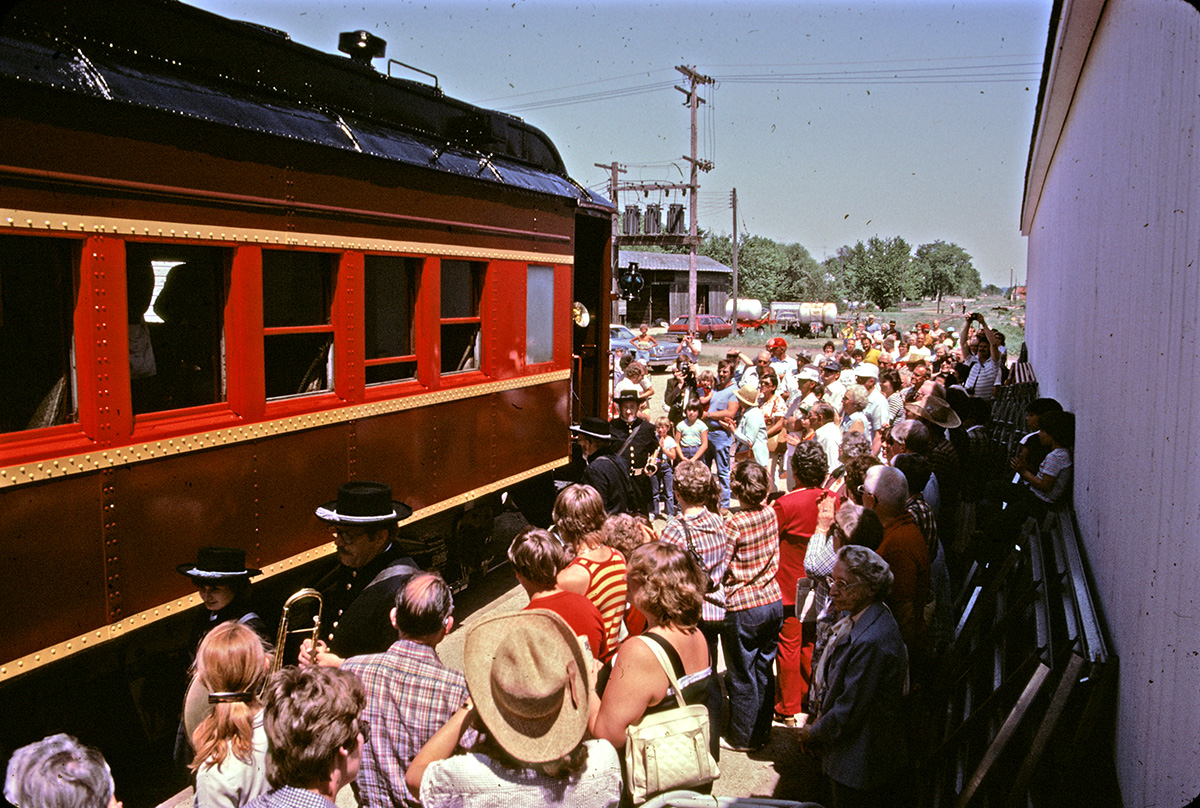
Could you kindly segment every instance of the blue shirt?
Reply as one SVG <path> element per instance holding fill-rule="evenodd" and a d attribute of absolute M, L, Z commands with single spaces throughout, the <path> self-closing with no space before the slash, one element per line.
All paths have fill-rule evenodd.
<path fill-rule="evenodd" d="M 737 386 L 732 383 L 725 388 L 718 390 L 714 390 L 711 400 L 708 406 L 709 412 L 714 412 L 724 410 L 728 408 L 731 401 L 735 399 L 737 391 Z M 729 434 L 719 421 L 711 418 L 705 418 L 710 430 L 719 430 L 725 434 Z"/>

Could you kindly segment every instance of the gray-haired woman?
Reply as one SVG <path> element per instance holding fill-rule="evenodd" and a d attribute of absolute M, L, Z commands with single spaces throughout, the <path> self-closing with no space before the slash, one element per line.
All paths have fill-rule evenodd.
<path fill-rule="evenodd" d="M 899 805 L 905 792 L 902 774 L 906 734 L 901 715 L 907 679 L 907 653 L 897 622 L 883 602 L 891 588 L 893 576 L 886 562 L 873 550 L 849 544 L 840 550 L 830 578 L 831 596 L 842 617 L 835 626 L 828 645 L 814 673 L 813 685 L 821 708 L 814 723 L 801 729 L 801 742 L 822 755 L 824 772 L 832 779 L 834 807 Z"/>

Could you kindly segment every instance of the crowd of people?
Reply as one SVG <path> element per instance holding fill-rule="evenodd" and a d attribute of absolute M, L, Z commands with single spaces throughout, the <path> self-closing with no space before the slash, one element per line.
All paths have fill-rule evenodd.
<path fill-rule="evenodd" d="M 477 619 L 466 631 L 462 672 L 444 665 L 436 650 L 454 627 L 452 592 L 437 572 L 423 571 L 400 553 L 396 526 L 412 512 L 381 483 L 349 482 L 315 514 L 329 526 L 337 562 L 315 582 L 327 614 L 318 636 L 301 644 L 293 664 L 271 674 L 271 642 L 249 598 L 253 570 L 237 548 L 206 548 L 178 571 L 194 582 L 206 608 L 197 622 L 193 687 L 181 731 L 181 752 L 195 774 L 196 808 L 327 808 L 350 783 L 364 808 L 533 805 L 612 806 L 631 803 L 631 739 L 644 721 L 684 704 L 705 707 L 709 755 L 762 750 L 776 726 L 793 733 L 801 752 L 820 756 L 832 806 L 907 805 L 915 699 L 950 637 L 949 592 L 968 555 L 986 556 L 1002 543 L 1002 532 L 1069 499 L 1074 418 L 1051 399 L 1034 399 L 1025 416 L 1030 430 L 1013 458 L 996 457 L 986 436 L 991 399 L 1005 378 L 1004 341 L 975 314 L 958 332 L 935 321 L 904 335 L 869 318 L 816 356 L 788 356 L 786 341 L 776 336 L 751 360 L 732 350 L 709 379 L 683 356 L 668 383 L 665 418 L 652 416 L 637 380 L 617 392 L 614 419 L 584 418 L 573 430 L 585 458 L 581 479 L 558 492 L 551 530 L 530 526 L 517 535 L 507 553 L 516 580 L 530 598 L 525 610 Z M 115 804 L 113 781 L 99 753 L 66 736 L 52 736 L 13 755 L 5 785 L 5 797 L 22 808 L 101 808 Z M 964 516 L 971 511 L 990 513 L 980 530 Z"/>

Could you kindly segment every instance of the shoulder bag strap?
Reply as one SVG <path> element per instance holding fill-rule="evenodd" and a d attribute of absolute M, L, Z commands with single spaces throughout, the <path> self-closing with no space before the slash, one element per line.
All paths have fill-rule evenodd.
<path fill-rule="evenodd" d="M 702 555 L 695 546 L 691 536 L 689 527 L 686 519 L 681 513 L 679 520 L 685 532 L 685 539 L 688 549 L 700 563 L 700 567 L 704 571 L 707 578 L 711 581 L 713 570 L 707 567 Z"/>
<path fill-rule="evenodd" d="M 619 456 L 624 456 L 625 451 L 629 448 L 636 434 L 639 427 L 637 426 L 631 428 L 628 436 L 619 449 L 615 454 Z"/>
<path fill-rule="evenodd" d="M 686 707 L 687 705 L 682 696 L 682 689 L 676 676 L 672 666 L 663 648 L 656 642 L 650 640 L 644 635 L 637 635 L 650 649 L 654 654 L 668 678 L 675 695 L 676 700 L 678 707 Z"/>
<path fill-rule="evenodd" d="M 416 572 L 416 567 L 398 560 L 380 571 L 367 585 L 364 590 L 382 582 L 386 581 L 405 573 L 410 572 Z"/>

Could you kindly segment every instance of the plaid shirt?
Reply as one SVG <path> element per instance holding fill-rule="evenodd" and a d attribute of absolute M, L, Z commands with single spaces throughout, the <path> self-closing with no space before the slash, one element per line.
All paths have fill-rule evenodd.
<path fill-rule="evenodd" d="M 409 792 L 405 783 L 405 772 L 419 750 L 466 701 L 468 693 L 463 674 L 443 666 L 434 648 L 401 638 L 384 653 L 354 657 L 346 660 L 342 667 L 355 673 L 365 685 L 367 701 L 363 714 L 370 724 L 370 737 L 364 746 L 358 784 L 360 798 L 365 808 L 419 807 L 420 803 Z"/>
<path fill-rule="evenodd" d="M 725 615 L 723 582 L 725 573 L 726 539 L 723 520 L 715 514 L 705 509 L 692 517 L 678 516 L 672 518 L 661 533 L 661 540 L 675 545 L 688 552 L 688 533 L 695 548 L 702 559 L 702 563 L 710 578 L 717 586 L 716 590 L 705 595 L 702 610 L 702 620 L 712 622 L 722 621 Z M 687 530 L 684 529 L 683 521 L 687 521 Z"/>
<path fill-rule="evenodd" d="M 334 803 L 310 790 L 287 786 L 272 790 L 258 797 L 247 804 L 246 808 L 336 808 Z"/>
<path fill-rule="evenodd" d="M 757 510 L 740 510 L 735 512 L 725 524 L 726 542 L 726 606 L 728 610 L 738 611 L 774 603 L 782 599 L 776 577 L 779 560 L 779 531 L 777 517 L 773 508 L 765 507 Z"/>
<path fill-rule="evenodd" d="M 906 507 L 906 511 L 920 529 L 925 539 L 930 559 L 936 557 L 939 537 L 935 518 L 932 508 L 924 499 L 921 493 L 917 493 L 908 500 Z"/>
<path fill-rule="evenodd" d="M 959 501 L 960 493 L 960 459 L 955 448 L 950 440 L 943 437 L 939 443 L 940 432 L 937 427 L 933 427 L 934 435 L 933 439 L 937 444 L 925 456 L 937 478 L 942 500 L 943 513 L 947 505 L 955 505 Z"/>

